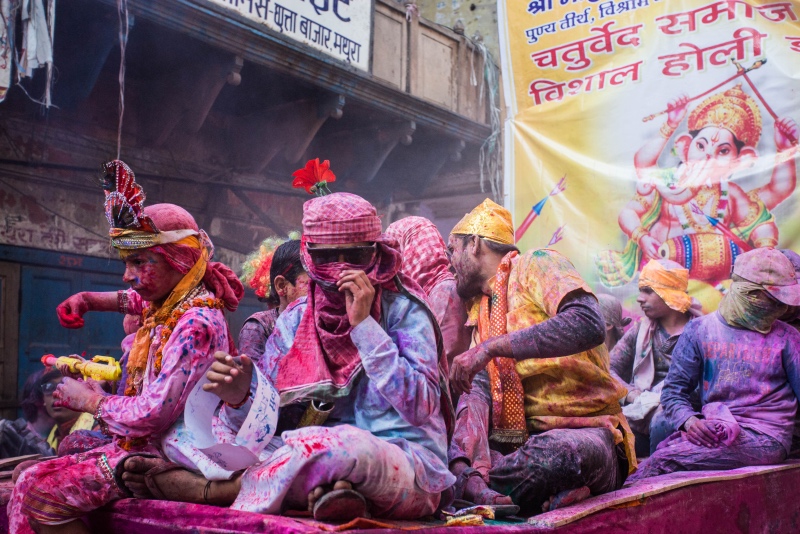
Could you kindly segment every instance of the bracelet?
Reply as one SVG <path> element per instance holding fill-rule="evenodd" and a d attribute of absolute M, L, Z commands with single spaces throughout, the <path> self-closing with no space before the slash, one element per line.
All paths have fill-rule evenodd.
<path fill-rule="evenodd" d="M 203 495 L 203 499 L 206 504 L 211 505 L 213 504 L 208 500 L 208 495 L 210 488 L 210 487 L 213 481 L 212 480 L 208 480 L 204 488 Z"/>
<path fill-rule="evenodd" d="M 631 234 L 630 239 L 638 244 L 639 244 L 642 238 L 646 236 L 649 236 L 649 232 L 641 226 L 638 226 Z"/>
<path fill-rule="evenodd" d="M 102 410 L 103 406 L 107 399 L 106 397 L 102 397 L 98 403 L 95 411 L 93 415 L 96 422 L 97 422 L 101 432 L 106 435 L 110 435 L 107 423 L 102 419 Z"/>
<path fill-rule="evenodd" d="M 242 401 L 236 404 L 233 404 L 226 402 L 225 403 L 226 406 L 231 409 L 238 409 L 242 407 L 249 399 L 250 397 L 249 392 L 248 392 Z"/>
<path fill-rule="evenodd" d="M 670 126 L 668 122 L 664 122 L 660 128 L 659 132 L 662 137 L 668 140 L 672 135 L 674 133 L 675 129 Z"/>

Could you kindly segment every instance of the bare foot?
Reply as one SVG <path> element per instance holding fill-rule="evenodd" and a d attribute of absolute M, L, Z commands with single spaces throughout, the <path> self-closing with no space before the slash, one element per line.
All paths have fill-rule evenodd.
<path fill-rule="evenodd" d="M 352 483 L 342 480 L 337 482 L 332 486 L 319 486 L 313 489 L 308 495 L 308 511 L 313 512 L 314 506 L 318 500 L 331 491 L 338 490 L 348 489 L 352 490 L 353 488 Z"/>
<path fill-rule="evenodd" d="M 468 501 L 478 504 L 489 505 L 513 505 L 511 497 L 503 495 L 489 488 L 483 477 L 471 476 L 468 480 L 464 490 L 463 498 Z"/>
<path fill-rule="evenodd" d="M 166 500 L 196 503 L 204 503 L 204 492 L 207 481 L 203 476 L 184 469 L 174 469 L 152 476 L 153 480 Z M 149 471 L 166 463 L 165 459 L 136 456 L 125 461 L 122 478 L 127 488 L 136 498 L 149 499 L 155 498 L 153 494 L 146 484 L 144 475 Z"/>
<path fill-rule="evenodd" d="M 543 512 L 546 512 L 565 507 L 582 501 L 591 496 L 590 489 L 586 486 L 575 489 L 562 491 L 557 494 L 550 497 L 542 506 Z"/>

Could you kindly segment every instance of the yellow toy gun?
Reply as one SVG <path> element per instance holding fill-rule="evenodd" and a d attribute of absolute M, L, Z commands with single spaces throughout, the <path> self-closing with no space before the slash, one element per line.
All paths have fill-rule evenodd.
<path fill-rule="evenodd" d="M 40 361 L 46 366 L 64 365 L 73 373 L 80 373 L 86 378 L 90 378 L 97 381 L 119 381 L 122 375 L 122 371 L 119 362 L 110 356 L 96 356 L 90 360 L 84 361 L 75 357 L 63 356 L 57 357 L 51 354 L 45 354 Z"/>

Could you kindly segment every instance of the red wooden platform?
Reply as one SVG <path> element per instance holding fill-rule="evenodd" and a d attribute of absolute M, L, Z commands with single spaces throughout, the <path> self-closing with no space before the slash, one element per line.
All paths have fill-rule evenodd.
<path fill-rule="evenodd" d="M 508 523 L 492 522 L 483 527 L 447 527 L 435 522 L 365 522 L 348 526 L 351 533 L 369 530 L 373 533 L 400 529 L 423 530 L 427 533 L 456 534 L 460 531 L 479 534 L 508 531 L 512 532 L 570 534 L 627 534 L 639 532 L 655 534 L 709 533 L 714 532 L 755 534 L 778 532 L 783 533 L 800 532 L 800 501 L 796 498 L 800 483 L 800 461 L 779 466 L 753 467 L 734 470 L 678 473 L 653 478 L 612 493 L 592 498 L 575 505 L 531 518 L 528 523 Z M 341 530 L 341 526 L 322 524 L 309 519 L 269 516 L 201 505 L 125 499 L 94 513 L 89 518 L 93 531 L 126 534 L 170 534 L 189 531 L 199 533 L 300 533 Z M 6 504 L 11 491 L 11 482 L 0 480 L 0 533 L 7 532 Z"/>

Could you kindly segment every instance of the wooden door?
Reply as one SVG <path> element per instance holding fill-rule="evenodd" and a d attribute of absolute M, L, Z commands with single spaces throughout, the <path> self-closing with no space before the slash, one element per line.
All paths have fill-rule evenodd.
<path fill-rule="evenodd" d="M 0 417 L 16 419 L 17 399 L 18 392 L 17 385 L 17 355 L 19 304 L 20 266 L 14 263 L 0 262 Z"/>

